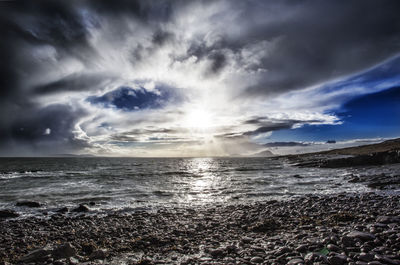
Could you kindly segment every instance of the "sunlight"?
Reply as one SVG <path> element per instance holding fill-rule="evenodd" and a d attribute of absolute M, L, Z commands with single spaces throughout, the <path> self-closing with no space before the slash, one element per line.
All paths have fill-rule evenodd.
<path fill-rule="evenodd" d="M 184 126 L 191 129 L 195 129 L 204 131 L 209 129 L 213 126 L 213 122 L 212 115 L 210 112 L 205 109 L 201 108 L 199 108 L 191 111 L 187 113 L 187 114 L 184 121 Z"/>

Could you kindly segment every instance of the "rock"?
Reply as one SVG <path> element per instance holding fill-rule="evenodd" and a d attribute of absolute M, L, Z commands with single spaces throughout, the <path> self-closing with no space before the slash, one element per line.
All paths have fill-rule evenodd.
<path fill-rule="evenodd" d="M 70 210 L 66 207 L 63 207 L 55 211 L 58 213 L 65 213 L 69 211 Z"/>
<path fill-rule="evenodd" d="M 359 239 L 363 241 L 373 241 L 375 238 L 376 237 L 372 234 L 364 232 L 356 231 L 354 231 L 349 233 L 345 236 L 355 239 Z"/>
<path fill-rule="evenodd" d="M 388 257 L 383 256 L 379 255 L 375 255 L 374 258 L 378 261 L 384 264 L 400 265 L 400 261 L 394 260 Z"/>
<path fill-rule="evenodd" d="M 86 212 L 90 211 L 89 207 L 88 206 L 84 204 L 80 204 L 79 207 L 76 208 L 71 211 L 76 212 Z"/>
<path fill-rule="evenodd" d="M 79 264 L 79 260 L 73 257 L 70 257 L 68 260 L 70 265 L 72 265 Z"/>
<path fill-rule="evenodd" d="M 367 253 L 360 253 L 360 255 L 358 257 L 359 260 L 366 262 L 372 261 L 374 259 L 374 255 Z"/>
<path fill-rule="evenodd" d="M 375 220 L 379 223 L 386 224 L 395 223 L 399 223 L 400 221 L 400 217 L 396 216 L 380 216 Z"/>
<path fill-rule="evenodd" d="M 279 256 L 283 254 L 291 252 L 291 249 L 287 247 L 280 247 L 282 248 L 277 249 L 275 253 L 276 256 Z"/>
<path fill-rule="evenodd" d="M 209 252 L 212 257 L 215 258 L 220 257 L 224 255 L 224 251 L 221 249 L 212 249 L 214 250 L 210 250 L 210 252 Z"/>
<path fill-rule="evenodd" d="M 50 247 L 46 246 L 46 247 L 34 250 L 30 252 L 26 255 L 21 258 L 20 261 L 21 263 L 40 262 L 46 261 L 50 256 L 51 258 L 52 250 Z"/>
<path fill-rule="evenodd" d="M 0 218 L 14 218 L 19 216 L 20 215 L 16 212 L 12 210 L 6 209 L 2 210 L 0 210 Z"/>
<path fill-rule="evenodd" d="M 68 258 L 76 255 L 76 250 L 70 243 L 66 243 L 56 247 L 53 251 L 52 255 L 57 259 Z"/>
<path fill-rule="evenodd" d="M 339 247 L 333 244 L 329 244 L 328 243 L 327 248 L 329 251 L 338 252 L 341 250 Z"/>
<path fill-rule="evenodd" d="M 91 243 L 83 243 L 81 247 L 82 251 L 88 255 L 92 254 L 96 249 L 97 249 L 95 244 Z"/>
<path fill-rule="evenodd" d="M 247 237 L 243 237 L 241 241 L 246 244 L 251 243 L 253 240 L 253 238 Z"/>
<path fill-rule="evenodd" d="M 296 259 L 291 259 L 287 264 L 287 265 L 291 265 L 304 264 L 304 261 L 303 260 L 299 258 L 294 258 Z"/>
<path fill-rule="evenodd" d="M 332 256 L 328 258 L 328 260 L 329 264 L 334 265 L 338 265 L 347 264 L 347 257 L 344 255 L 337 254 L 337 255 Z"/>
<path fill-rule="evenodd" d="M 68 265 L 66 259 L 60 259 L 55 261 L 54 260 L 53 265 Z"/>
<path fill-rule="evenodd" d="M 99 259 L 102 260 L 106 258 L 107 256 L 107 250 L 103 249 L 97 249 L 99 250 L 95 250 L 89 257 L 90 260 L 95 260 Z"/>
<path fill-rule="evenodd" d="M 343 236 L 341 240 L 342 244 L 346 247 L 351 247 L 355 246 L 355 242 L 353 238 L 347 236 Z"/>
<path fill-rule="evenodd" d="M 260 257 L 256 256 L 250 259 L 251 264 L 252 263 L 259 264 L 264 262 L 264 259 Z"/>
<path fill-rule="evenodd" d="M 41 204 L 39 202 L 31 201 L 19 201 L 21 202 L 17 202 L 16 205 L 16 206 L 20 207 L 22 206 L 34 208 L 41 207 Z"/>
<path fill-rule="evenodd" d="M 308 245 L 303 244 L 303 245 L 298 246 L 295 250 L 300 253 L 303 253 L 307 251 L 308 249 Z"/>
<path fill-rule="evenodd" d="M 227 247 L 225 248 L 228 253 L 235 253 L 239 250 L 238 249 L 235 245 L 227 245 L 229 246 L 225 246 Z"/>
<path fill-rule="evenodd" d="M 318 253 L 308 253 L 304 258 L 305 263 L 308 264 L 314 264 L 315 262 L 322 261 L 326 262 L 326 257 Z"/>
<path fill-rule="evenodd" d="M 250 227 L 250 230 L 254 232 L 262 232 L 273 231 L 280 227 L 280 223 L 275 220 L 271 218 L 272 219 L 266 219 L 259 222 Z"/>
<path fill-rule="evenodd" d="M 322 161 L 320 161 L 318 165 L 321 167 L 334 168 L 360 166 L 368 165 L 369 166 L 376 165 L 380 165 L 391 164 L 400 162 L 400 152 L 395 150 L 393 151 L 387 151 L 374 153 L 366 155 L 359 155 L 352 157 L 345 158 L 333 159 Z"/>

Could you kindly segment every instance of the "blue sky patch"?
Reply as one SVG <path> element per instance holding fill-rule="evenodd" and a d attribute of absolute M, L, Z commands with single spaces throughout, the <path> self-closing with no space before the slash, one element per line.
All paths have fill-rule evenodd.
<path fill-rule="evenodd" d="M 333 139 L 336 140 L 344 140 L 360 138 L 397 137 L 400 130 L 400 87 L 393 87 L 393 88 L 379 92 L 365 95 L 355 98 L 349 101 L 339 110 L 335 113 L 344 123 L 340 125 L 306 125 L 298 129 L 277 131 L 267 140 L 271 141 L 279 141 L 284 139 L 294 141 L 325 141 Z"/>
<path fill-rule="evenodd" d="M 88 101 L 93 104 L 98 104 L 110 108 L 115 108 L 120 109 L 126 111 L 134 111 L 144 109 L 156 109 L 164 107 L 168 102 L 171 98 L 171 93 L 167 89 L 161 88 L 157 88 L 157 91 L 148 91 L 144 88 L 134 89 L 127 86 L 123 86 L 116 89 L 101 96 L 92 96 L 87 98 L 87 102 Z"/>

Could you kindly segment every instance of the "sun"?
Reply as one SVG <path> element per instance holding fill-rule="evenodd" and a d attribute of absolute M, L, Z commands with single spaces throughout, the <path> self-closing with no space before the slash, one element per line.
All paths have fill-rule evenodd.
<path fill-rule="evenodd" d="M 213 125 L 213 121 L 212 114 L 208 111 L 206 109 L 198 108 L 199 109 L 195 109 L 188 112 L 184 120 L 184 126 L 190 129 L 205 131 L 210 129 Z"/>

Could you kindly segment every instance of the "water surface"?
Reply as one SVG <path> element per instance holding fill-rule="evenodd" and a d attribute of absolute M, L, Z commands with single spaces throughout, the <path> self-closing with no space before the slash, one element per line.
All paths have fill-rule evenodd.
<path fill-rule="evenodd" d="M 182 207 L 221 203 L 242 203 L 275 199 L 283 199 L 306 194 L 336 193 L 346 191 L 367 191 L 364 185 L 348 183 L 342 179 L 350 174 L 376 170 L 376 168 L 364 169 L 338 169 L 298 168 L 284 158 L 98 158 L 0 158 L 0 207 L 13 207 L 18 200 L 30 200 L 42 202 L 47 209 L 65 206 L 75 206 L 80 203 L 95 202 L 97 210 L 116 209 L 154 208 L 160 206 Z"/>

